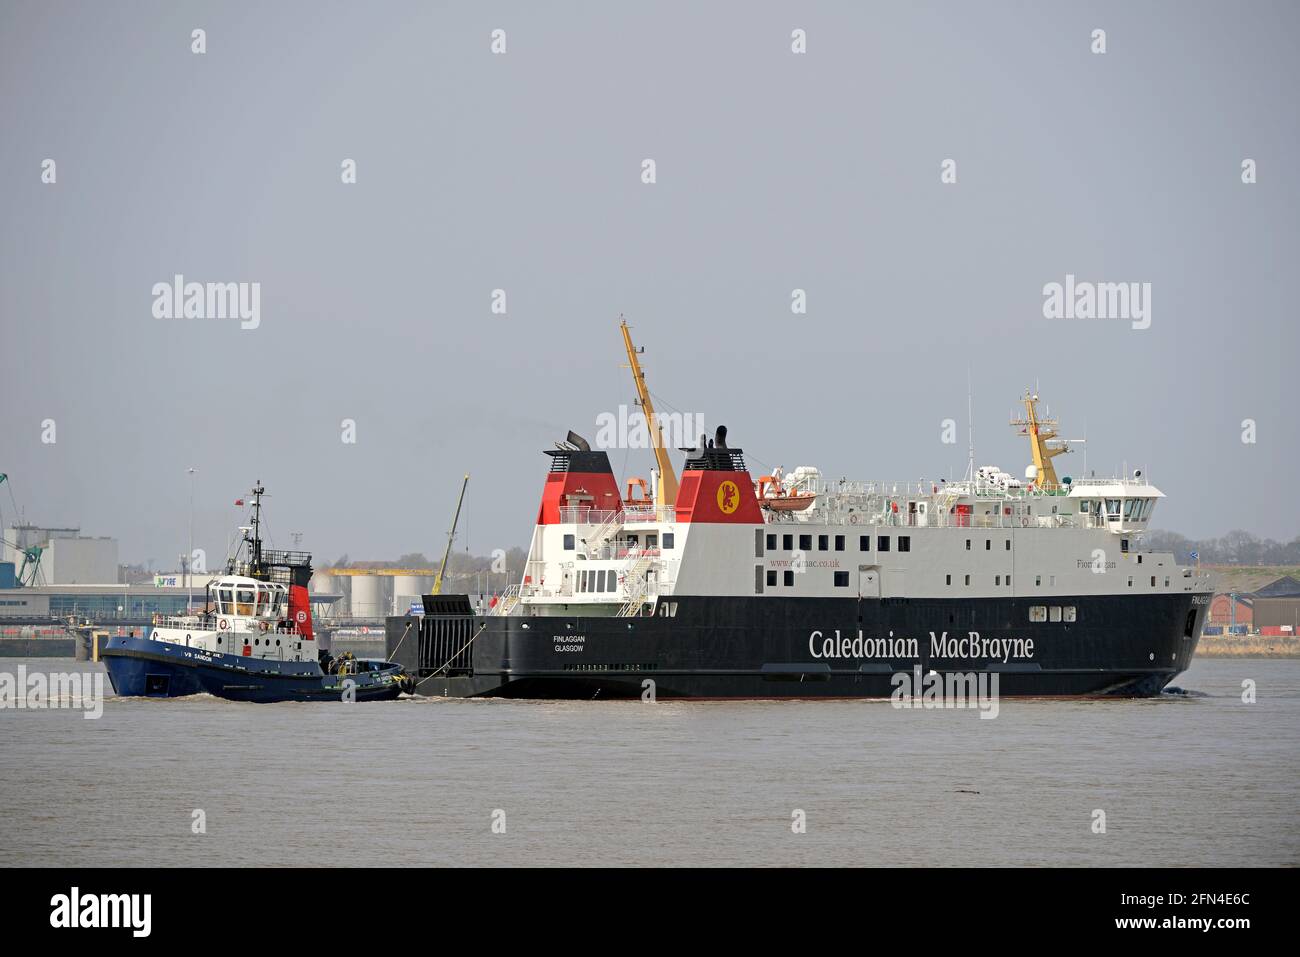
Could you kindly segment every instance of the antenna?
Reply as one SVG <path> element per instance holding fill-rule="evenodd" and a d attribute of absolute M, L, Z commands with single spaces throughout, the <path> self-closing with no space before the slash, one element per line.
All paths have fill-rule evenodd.
<path fill-rule="evenodd" d="M 968 364 L 967 374 L 968 384 L 968 465 L 966 480 L 973 481 L 975 472 L 975 452 L 973 436 L 973 391 L 970 368 Z"/>

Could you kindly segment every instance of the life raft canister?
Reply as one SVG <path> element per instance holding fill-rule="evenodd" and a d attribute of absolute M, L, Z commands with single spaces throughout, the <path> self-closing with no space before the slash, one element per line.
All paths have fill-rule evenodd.
<path fill-rule="evenodd" d="M 248 643 L 246 638 L 242 650 L 242 656 L 251 656 L 251 647 Z"/>

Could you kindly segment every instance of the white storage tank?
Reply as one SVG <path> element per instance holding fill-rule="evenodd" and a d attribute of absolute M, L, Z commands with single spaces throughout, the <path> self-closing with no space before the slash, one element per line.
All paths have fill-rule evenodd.
<path fill-rule="evenodd" d="M 313 594 L 338 594 L 342 592 L 342 588 L 339 576 L 318 572 L 314 572 L 309 584 L 309 592 Z"/>
<path fill-rule="evenodd" d="M 351 575 L 352 581 L 350 609 L 350 616 L 356 618 L 382 618 L 388 615 L 391 607 L 388 587 L 392 580 L 390 576 L 374 575 Z"/>
<path fill-rule="evenodd" d="M 433 581 L 433 576 L 417 575 L 400 575 L 393 578 L 393 601 L 391 614 L 399 616 L 406 614 L 411 607 L 413 602 L 418 603 L 423 595 L 431 592 Z"/>

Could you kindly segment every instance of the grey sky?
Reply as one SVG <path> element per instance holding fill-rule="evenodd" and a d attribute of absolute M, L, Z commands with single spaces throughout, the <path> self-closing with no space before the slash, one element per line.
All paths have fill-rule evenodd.
<path fill-rule="evenodd" d="M 1292 488 L 1298 465 L 1293 372 L 1300 345 L 1292 277 L 1299 249 L 1297 6 L 1291 3 L 993 4 L 341 4 L 5 3 L 0 8 L 0 390 L 0 462 L 30 520 L 119 537 L 123 559 L 171 567 L 185 544 L 189 464 L 199 467 L 196 542 L 219 558 L 239 514 L 230 504 L 260 476 L 270 490 L 269 529 L 281 545 L 296 530 L 320 560 L 439 550 L 462 473 L 471 472 L 467 544 L 475 553 L 528 542 L 547 462 L 539 453 L 571 427 L 594 437 L 596 416 L 632 399 L 615 317 L 629 316 L 655 394 L 728 428 L 757 464 L 817 465 L 829 476 L 909 480 L 964 471 L 967 367 L 974 377 L 977 459 L 1020 473 L 1029 451 L 1005 423 L 1024 387 L 1037 381 L 1070 438 L 1088 432 L 1090 470 L 1141 466 L 1168 495 L 1155 524 L 1200 537 L 1239 527 L 1280 539 L 1300 532 Z M 243 332 L 235 321 L 154 319 L 151 288 L 178 273 L 190 280 L 262 283 L 261 328 Z M 1084 280 L 1152 283 L 1153 324 L 1042 318 L 1042 286 L 1070 272 Z M 616 451 L 614 468 L 646 475 L 649 453 Z M 507 290 L 508 317 L 488 312 L 493 288 Z M 791 315 L 792 289 L 807 289 L 808 315 Z M 957 444 L 940 443 L 942 419 L 959 421 Z M 794 27 L 808 31 L 808 54 L 790 53 Z M 957 185 L 939 183 L 943 159 L 957 160 Z M 508 54 L 489 52 L 492 29 L 507 31 Z M 344 158 L 358 161 L 357 185 L 339 182 Z M 1258 161 L 1258 184 L 1241 184 L 1241 161 Z M 1092 29 L 1106 29 L 1108 53 L 1089 52 Z M 195 27 L 207 30 L 207 54 L 189 52 Z M 57 185 L 41 184 L 44 158 L 57 160 Z M 657 184 L 640 182 L 642 159 L 657 161 Z M 357 421 L 356 445 L 340 441 L 342 419 Z M 1258 421 L 1255 445 L 1240 441 L 1244 418 Z M 1081 453 L 1060 460 L 1062 473 L 1082 474 Z M 42 444 L 42 420 L 56 420 L 57 442 Z"/>

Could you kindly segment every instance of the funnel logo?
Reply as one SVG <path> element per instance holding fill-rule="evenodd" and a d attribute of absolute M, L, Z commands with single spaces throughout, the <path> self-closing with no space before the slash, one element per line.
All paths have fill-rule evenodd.
<path fill-rule="evenodd" d="M 735 512 L 739 505 L 739 489 L 733 481 L 727 480 L 720 484 L 717 491 L 717 502 L 720 510 L 725 514 L 729 515 Z"/>

